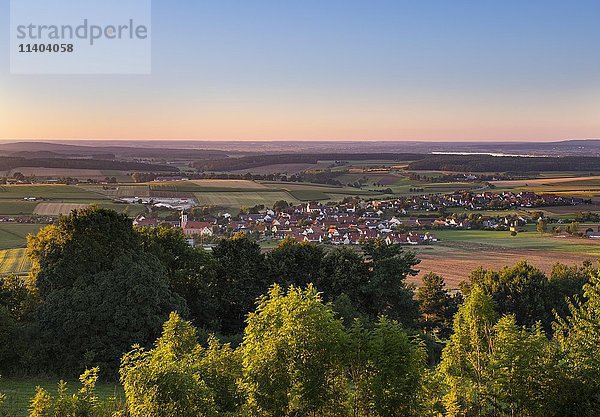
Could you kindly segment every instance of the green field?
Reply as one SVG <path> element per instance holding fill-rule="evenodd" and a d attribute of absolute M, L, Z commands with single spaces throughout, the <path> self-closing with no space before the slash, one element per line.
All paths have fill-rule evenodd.
<path fill-rule="evenodd" d="M 101 195 L 91 192 L 77 186 L 59 185 L 5 185 L 0 187 L 0 200 L 32 198 L 58 200 L 97 200 L 104 199 Z"/>
<path fill-rule="evenodd" d="M 37 233 L 44 225 L 31 224 L 0 223 L 0 249 L 8 249 L 25 247 L 27 235 Z"/>
<path fill-rule="evenodd" d="M 520 233 L 516 236 L 511 236 L 510 232 L 506 231 L 462 230 L 436 230 L 432 232 L 440 240 L 439 245 L 443 247 L 479 247 L 482 251 L 488 248 L 492 250 L 527 250 L 561 252 L 567 252 L 585 254 L 600 256 L 600 243 L 590 239 L 580 238 L 562 238 L 549 234 L 542 236 L 538 232 L 531 231 Z"/>
<path fill-rule="evenodd" d="M 10 414 L 0 414 L 9 416 L 20 417 L 26 417 L 28 414 L 27 410 L 31 399 L 35 393 L 36 387 L 41 387 L 47 390 L 51 395 L 56 396 L 57 390 L 57 381 L 48 379 L 38 378 L 6 378 L 2 377 L 0 380 L 0 393 L 6 394 L 5 409 Z M 98 383 L 96 387 L 96 393 L 100 399 L 107 399 L 113 397 L 124 399 L 124 393 L 119 385 L 107 383 Z M 79 381 L 68 381 L 68 385 L 71 394 L 81 387 Z"/>

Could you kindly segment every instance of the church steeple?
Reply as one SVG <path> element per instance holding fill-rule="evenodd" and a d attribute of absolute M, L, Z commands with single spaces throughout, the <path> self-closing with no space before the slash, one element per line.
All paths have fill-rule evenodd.
<path fill-rule="evenodd" d="M 182 210 L 181 213 L 181 228 L 184 229 L 188 222 L 188 216 L 185 210 Z"/>

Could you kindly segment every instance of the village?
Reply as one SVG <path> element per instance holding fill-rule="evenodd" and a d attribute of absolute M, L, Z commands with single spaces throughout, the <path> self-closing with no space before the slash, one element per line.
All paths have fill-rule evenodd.
<path fill-rule="evenodd" d="M 514 193 L 510 192 L 496 193 L 491 192 L 477 193 L 466 192 L 444 195 L 427 195 L 404 197 L 386 200 L 362 201 L 358 199 L 347 199 L 340 203 L 329 203 L 309 202 L 292 206 L 283 201 L 274 208 L 255 207 L 234 217 L 231 213 L 220 213 L 216 215 L 204 215 L 191 219 L 187 209 L 182 210 L 178 220 L 166 220 L 146 215 L 138 216 L 133 223 L 139 227 L 156 227 L 162 224 L 172 227 L 180 227 L 191 245 L 206 244 L 220 238 L 239 233 L 249 234 L 263 240 L 281 240 L 289 238 L 299 242 L 326 243 L 336 245 L 357 245 L 373 239 L 383 239 L 389 244 L 416 245 L 432 244 L 438 241 L 434 232 L 440 228 L 502 230 L 514 233 L 522 231 L 522 227 L 535 220 L 508 213 L 502 216 L 493 216 L 477 213 L 482 210 L 504 210 L 512 208 L 530 208 L 556 205 L 576 205 L 584 203 L 583 199 L 553 195 L 540 195 L 530 192 Z M 464 209 L 459 213 L 446 213 L 455 208 Z"/>

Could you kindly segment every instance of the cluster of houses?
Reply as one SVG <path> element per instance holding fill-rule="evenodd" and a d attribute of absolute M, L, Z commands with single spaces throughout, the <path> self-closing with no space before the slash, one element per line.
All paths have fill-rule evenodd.
<path fill-rule="evenodd" d="M 352 245 L 375 239 L 383 239 L 390 243 L 413 245 L 429 244 L 437 241 L 432 229 L 443 228 L 503 230 L 519 231 L 527 222 L 525 218 L 514 215 L 495 217 L 482 215 L 452 216 L 409 217 L 409 212 L 415 211 L 438 212 L 443 208 L 458 207 L 474 211 L 478 210 L 517 207 L 536 207 L 554 205 L 575 205 L 583 203 L 583 199 L 546 194 L 504 192 L 500 193 L 488 192 L 477 193 L 466 192 L 444 195 L 430 195 L 403 197 L 389 200 L 369 201 L 354 201 L 332 204 L 313 202 L 288 207 L 277 212 L 268 208 L 257 213 L 241 214 L 235 218 L 227 213 L 214 217 L 205 217 L 202 221 L 190 220 L 184 209 L 179 220 L 166 222 L 172 226 L 180 228 L 191 241 L 198 238 L 206 241 L 215 238 L 229 236 L 236 233 L 249 233 L 266 239 L 279 240 L 290 238 L 299 242 L 307 242 Z M 158 219 L 141 216 L 133 221 L 136 226 L 154 227 L 164 222 Z"/>
<path fill-rule="evenodd" d="M 374 209 L 379 210 L 404 211 L 408 210 L 419 211 L 437 211 L 448 208 L 460 208 L 468 210 L 491 210 L 517 208 L 529 208 L 551 206 L 579 205 L 586 201 L 582 198 L 567 196 L 562 196 L 554 194 L 539 194 L 532 192 L 494 192 L 489 191 L 485 192 L 459 192 L 448 194 L 431 194 L 402 197 L 390 200 L 378 201 L 371 202 Z"/>
<path fill-rule="evenodd" d="M 219 218 L 202 221 L 189 220 L 188 215 L 184 210 L 179 221 L 168 221 L 169 225 L 180 228 L 188 238 L 199 238 L 207 240 L 214 237 L 230 236 L 236 233 L 247 233 L 274 240 L 292 239 L 298 242 L 329 243 L 339 245 L 361 244 L 366 241 L 379 238 L 386 240 L 389 244 L 393 243 L 411 245 L 425 244 L 438 241 L 431 232 L 399 230 L 397 226 L 403 222 L 395 218 L 387 220 L 381 218 L 381 213 L 367 212 L 360 215 L 356 213 L 356 207 L 350 204 L 334 206 L 315 203 L 307 203 L 277 212 L 270 210 L 253 214 L 241 214 L 236 220 L 230 214 L 224 214 Z M 134 225 L 141 227 L 155 227 L 164 222 L 158 219 L 140 216 L 134 220 Z"/>

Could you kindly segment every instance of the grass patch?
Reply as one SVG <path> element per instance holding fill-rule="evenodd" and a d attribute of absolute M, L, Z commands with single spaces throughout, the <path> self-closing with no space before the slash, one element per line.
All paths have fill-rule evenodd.
<path fill-rule="evenodd" d="M 26 239 L 29 234 L 35 234 L 45 225 L 31 224 L 10 224 L 6 223 L 4 224 L 0 224 L 0 249 L 22 248 L 26 246 Z"/>
<path fill-rule="evenodd" d="M 28 409 L 31 398 L 34 396 L 36 387 L 41 387 L 47 390 L 52 396 L 56 396 L 57 392 L 57 381 L 55 380 L 40 378 L 8 378 L 2 377 L 0 380 L 0 392 L 6 395 L 5 408 L 13 413 L 17 417 L 26 417 L 28 414 Z M 119 385 L 108 383 L 98 383 L 96 387 L 96 393 L 101 400 L 104 400 L 113 397 L 124 398 L 124 394 L 122 389 Z M 73 393 L 81 387 L 79 381 L 68 381 L 69 392 Z"/>
<path fill-rule="evenodd" d="M 327 200 L 331 198 L 329 195 L 319 190 L 303 190 L 298 189 L 294 190 L 290 190 L 289 193 L 296 199 L 302 201 Z"/>
<path fill-rule="evenodd" d="M 440 241 L 441 245 L 455 248 L 476 250 L 497 249 L 528 250 L 562 252 L 588 254 L 597 256 L 600 246 L 600 242 L 597 243 L 591 240 L 583 238 L 562 238 L 549 234 L 542 236 L 538 232 L 531 231 L 520 233 L 514 237 L 507 231 L 458 230 L 437 230 L 433 232 Z"/>

